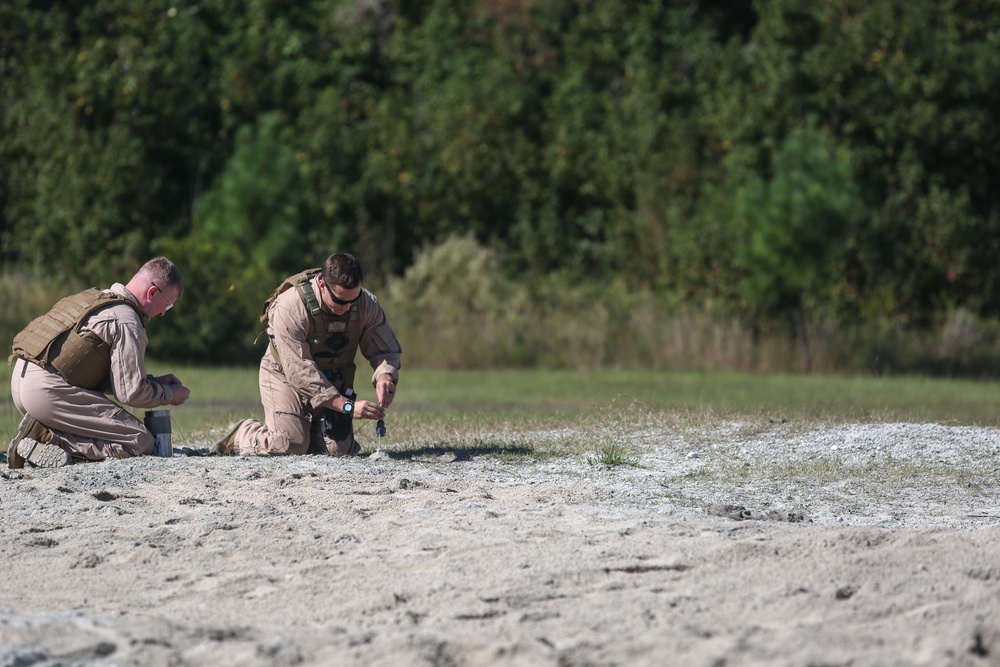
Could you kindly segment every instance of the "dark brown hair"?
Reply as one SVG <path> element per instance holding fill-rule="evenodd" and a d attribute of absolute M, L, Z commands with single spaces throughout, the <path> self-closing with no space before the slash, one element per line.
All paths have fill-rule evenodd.
<path fill-rule="evenodd" d="M 363 270 L 360 263 L 353 255 L 345 253 L 334 253 L 328 257 L 324 265 L 322 273 L 324 282 L 330 286 L 338 285 L 346 289 L 353 289 L 361 286 L 364 277 Z"/>

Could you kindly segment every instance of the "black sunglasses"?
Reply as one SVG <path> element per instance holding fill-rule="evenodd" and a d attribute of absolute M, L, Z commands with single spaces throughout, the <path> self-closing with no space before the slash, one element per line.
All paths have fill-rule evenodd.
<path fill-rule="evenodd" d="M 353 299 L 348 300 L 344 300 L 339 298 L 335 296 L 330 286 L 324 282 L 324 284 L 332 301 L 338 305 L 351 305 L 360 298 L 361 294 L 359 291 L 358 296 Z"/>

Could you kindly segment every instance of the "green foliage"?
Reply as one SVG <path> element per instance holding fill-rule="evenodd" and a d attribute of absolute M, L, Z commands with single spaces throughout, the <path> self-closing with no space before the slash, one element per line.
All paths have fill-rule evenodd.
<path fill-rule="evenodd" d="M 309 256 L 312 216 L 304 200 L 302 181 L 295 154 L 280 138 L 280 120 L 272 114 L 261 118 L 256 126 L 242 126 L 237 134 L 235 152 L 225 167 L 216 185 L 201 198 L 195 218 L 192 236 L 201 237 L 214 244 L 233 248 L 241 259 L 238 271 L 251 266 L 257 270 L 267 269 L 277 273 L 291 273 L 297 271 L 304 259 Z"/>
<path fill-rule="evenodd" d="M 753 170 L 765 165 L 768 146 L 787 133 L 788 125 L 812 116 L 828 129 L 838 145 L 851 150 L 855 176 L 867 209 L 856 236 L 848 240 L 853 250 L 838 268 L 842 285 L 833 308 L 861 313 L 893 312 L 924 324 L 940 304 L 952 301 L 954 290 L 941 260 L 925 271 L 928 229 L 918 222 L 918 212 L 944 197 L 959 207 L 934 223 L 935 246 L 951 256 L 959 246 L 983 272 L 976 277 L 991 285 L 998 280 L 997 268 L 987 268 L 981 258 L 993 254 L 992 242 L 972 243 L 963 227 L 976 226 L 981 242 L 990 239 L 999 201 L 987 191 L 995 191 L 997 157 L 983 153 L 1000 138 L 994 131 L 985 130 L 1000 99 L 1000 90 L 992 83 L 1000 73 L 1000 61 L 994 57 L 1000 18 L 996 1 L 969 3 L 891 0 L 872 3 L 812 3 L 799 0 L 784 0 L 760 5 L 760 19 L 745 58 L 749 85 L 741 97 L 745 105 L 735 124 L 735 156 Z M 977 299 L 972 291 L 965 291 L 961 299 Z"/>
<path fill-rule="evenodd" d="M 311 218 L 304 197 L 295 154 L 282 142 L 278 117 L 265 115 L 255 127 L 245 126 L 238 132 L 235 152 L 214 187 L 202 197 L 192 233 L 180 239 L 162 239 L 158 249 L 179 264 L 187 287 L 183 301 L 162 326 L 151 332 L 151 342 L 160 355 L 192 361 L 249 361 L 261 355 L 262 346 L 254 347 L 253 341 L 262 328 L 259 319 L 262 303 L 283 278 L 326 259 L 312 254 Z"/>
<path fill-rule="evenodd" d="M 468 234 L 492 254 L 493 270 L 517 277 L 504 304 L 512 325 L 483 363 L 564 363 L 572 355 L 607 361 L 623 334 L 596 335 L 565 305 L 619 328 L 641 302 L 711 318 L 757 317 L 758 330 L 798 308 L 799 319 L 836 317 L 847 330 L 879 317 L 931 336 L 959 308 L 981 319 L 1000 315 L 1000 137 L 994 111 L 1000 107 L 1000 2 L 915 0 L 708 3 L 443 0 L 409 4 L 355 1 L 96 0 L 92 2 L 11 0 L 0 6 L 0 247 L 4 259 L 98 285 L 122 278 L 159 250 L 173 254 L 189 279 L 188 312 L 210 321 L 186 322 L 197 334 L 183 335 L 168 324 L 170 353 L 189 359 L 222 352 L 230 361 L 255 356 L 245 344 L 258 308 L 235 313 L 269 294 L 271 283 L 340 249 L 361 256 L 374 283 L 398 280 L 425 249 Z M 539 298 L 558 304 L 543 310 L 563 347 L 528 332 Z M 480 331 L 488 332 L 501 315 L 477 310 Z M 618 301 L 589 305 L 601 293 L 624 295 Z M 586 354 L 560 351 L 587 345 Z"/>
<path fill-rule="evenodd" d="M 585 370 L 608 367 L 673 370 L 686 369 L 736 369 L 761 372 L 801 371 L 805 362 L 812 369 L 827 373 L 896 374 L 910 370 L 936 375 L 995 377 L 1000 359 L 1000 329 L 995 318 L 981 319 L 965 308 L 951 311 L 929 330 L 913 327 L 889 312 L 871 316 L 857 324 L 815 306 L 802 313 L 796 329 L 764 320 L 751 323 L 708 306 L 696 309 L 644 289 L 628 288 L 623 281 L 605 284 L 579 283 L 566 275 L 512 276 L 502 270 L 495 252 L 467 237 L 452 237 L 441 244 L 423 249 L 403 277 L 394 278 L 381 298 L 403 346 L 406 367 L 488 368 L 539 367 Z M 808 349 L 803 350 L 802 335 L 810 335 Z"/>
<path fill-rule="evenodd" d="M 435 364 L 445 367 L 464 367 L 475 357 L 478 366 L 494 366 L 508 358 L 520 328 L 509 319 L 504 325 L 506 305 L 517 300 L 516 286 L 503 278 L 494 252 L 477 244 L 471 235 L 451 237 L 439 245 L 423 249 L 402 277 L 390 282 L 386 303 L 396 334 L 405 341 L 404 352 L 419 358 L 435 358 Z"/>
<path fill-rule="evenodd" d="M 794 128 L 775 153 L 770 178 L 765 179 L 753 173 L 747 183 L 736 190 L 733 222 L 739 236 L 745 235 L 745 244 L 737 247 L 736 260 L 747 276 L 742 283 L 744 294 L 753 309 L 768 313 L 802 309 L 807 300 L 827 291 L 834 277 L 833 262 L 845 255 L 844 241 L 852 237 L 862 210 L 860 196 L 854 183 L 849 151 L 835 147 L 827 135 L 809 123 L 801 128 Z"/>
<path fill-rule="evenodd" d="M 0 34 L 4 62 L 2 123 L 4 140 L 0 144 L 4 186 L 5 251 L 39 265 L 92 281 L 103 281 L 136 268 L 147 258 L 151 240 L 182 225 L 200 173 L 213 163 L 212 119 L 200 111 L 210 102 L 211 87 L 203 67 L 212 38 L 206 24 L 189 12 L 171 15 L 164 0 L 140 7 L 128 0 L 102 0 L 94 3 L 55 3 L 46 8 L 27 1 L 13 3 Z"/>
<path fill-rule="evenodd" d="M 217 243 L 209 238 L 193 235 L 180 239 L 164 239 L 155 248 L 174 259 L 184 276 L 185 286 L 184 295 L 166 317 L 154 320 L 149 326 L 150 353 L 158 358 L 188 363 L 252 363 L 259 360 L 265 349 L 264 343 L 255 343 L 256 337 L 264 328 L 259 319 L 263 302 L 285 276 L 258 264 L 246 263 L 237 246 Z"/>

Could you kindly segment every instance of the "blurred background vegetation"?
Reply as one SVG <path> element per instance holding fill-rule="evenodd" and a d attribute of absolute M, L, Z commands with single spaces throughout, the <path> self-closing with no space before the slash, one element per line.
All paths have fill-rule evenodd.
<path fill-rule="evenodd" d="M 256 363 L 259 306 L 280 280 L 340 250 L 358 254 L 404 345 L 406 365 L 449 368 L 548 367 L 907 373 L 996 377 L 1000 364 L 1000 0 L 779 0 L 721 3 L 693 0 L 299 0 L 6 0 L 0 7 L 0 301 L 6 340 L 59 297 L 78 287 L 124 281 L 146 258 L 165 253 L 180 265 L 188 287 L 180 306 L 150 327 L 152 355 L 192 363 Z"/>

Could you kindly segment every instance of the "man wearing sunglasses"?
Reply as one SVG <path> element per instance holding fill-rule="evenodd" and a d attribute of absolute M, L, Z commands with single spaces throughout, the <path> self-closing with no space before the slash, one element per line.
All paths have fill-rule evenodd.
<path fill-rule="evenodd" d="M 216 454 L 259 455 L 322 453 L 356 456 L 362 450 L 354 437 L 353 422 L 357 419 L 380 420 L 394 399 L 400 370 L 401 347 L 374 295 L 362 287 L 363 271 L 358 259 L 344 252 L 329 256 L 321 269 L 312 269 L 286 279 L 264 304 L 263 316 L 269 344 L 260 364 L 259 383 L 266 423 L 250 419 L 241 421 L 211 450 Z M 371 364 L 376 401 L 356 399 L 347 391 L 354 388 L 357 351 Z"/>
<path fill-rule="evenodd" d="M 13 340 L 11 396 L 23 419 L 6 453 L 9 468 L 61 466 L 80 461 L 96 461 L 152 454 L 155 439 L 141 421 L 122 406 L 145 408 L 183 404 L 190 392 L 172 373 L 158 377 L 147 375 L 144 358 L 147 345 L 146 325 L 151 318 L 164 315 L 180 298 L 184 289 L 180 273 L 172 261 L 160 256 L 144 264 L 126 285 L 117 283 L 102 291 L 92 288 L 60 300 L 49 312 L 32 321 Z"/>

